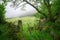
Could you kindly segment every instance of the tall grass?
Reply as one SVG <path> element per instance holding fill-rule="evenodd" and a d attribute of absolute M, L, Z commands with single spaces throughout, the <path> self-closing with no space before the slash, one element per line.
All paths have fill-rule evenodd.
<path fill-rule="evenodd" d="M 38 23 L 37 19 L 39 18 L 31 17 L 25 17 L 23 18 L 16 18 L 10 19 L 6 19 L 7 22 L 12 22 L 17 25 L 18 20 L 22 20 L 23 33 L 20 35 L 20 33 L 18 33 L 18 37 L 21 38 L 23 35 L 23 39 L 21 40 L 53 40 L 53 39 L 49 33 L 44 31 L 44 32 L 39 31 L 39 29 L 36 30 L 33 28 L 38 27 Z M 0 25 L 1 26 L 3 27 L 0 29 L 0 30 L 4 31 L 4 33 L 1 37 L 0 35 L 0 40 L 2 40 L 6 39 L 7 40 L 8 40 L 8 36 L 6 35 L 7 33 L 6 34 L 7 30 L 6 25 Z M 5 30 L 6 30 L 6 31 L 5 32 Z M 3 38 L 4 38 L 4 39 L 3 39 Z"/>

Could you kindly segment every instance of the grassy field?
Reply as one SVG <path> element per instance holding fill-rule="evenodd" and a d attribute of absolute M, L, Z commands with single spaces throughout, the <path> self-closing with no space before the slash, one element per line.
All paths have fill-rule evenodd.
<path fill-rule="evenodd" d="M 22 18 L 18 18 L 6 19 L 7 22 L 12 22 L 16 24 L 17 25 L 18 20 L 22 20 L 23 33 L 24 37 L 25 40 L 53 40 L 53 38 L 48 34 L 50 33 L 45 32 L 41 32 L 38 30 L 32 30 L 30 34 L 28 27 L 33 27 L 37 27 L 38 23 L 37 19 L 39 18 L 33 17 L 24 17 Z M 1 30 L 5 33 L 1 35 L 0 36 L 0 40 L 4 40 L 4 39 L 8 40 L 7 31 L 7 26 L 5 25 L 0 25 L 2 26 L 0 30 Z M 22 35 L 18 35 L 19 39 Z M 28 25 L 29 25 L 30 26 L 28 26 Z M 4 28 L 4 26 L 5 26 L 5 27 Z"/>

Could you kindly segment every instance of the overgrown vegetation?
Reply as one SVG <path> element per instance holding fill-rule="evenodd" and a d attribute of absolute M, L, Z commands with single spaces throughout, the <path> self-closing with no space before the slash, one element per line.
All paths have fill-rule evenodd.
<path fill-rule="evenodd" d="M 11 21 L 14 21 L 14 22 L 7 22 L 10 21 L 10 20 L 7 21 L 6 24 L 3 24 L 6 21 L 5 19 L 5 16 L 4 15 L 5 15 L 5 7 L 4 4 L 0 4 L 0 40 L 60 40 L 60 0 L 37 0 L 36 2 L 40 1 L 39 2 L 42 5 L 38 8 L 33 5 L 34 5 L 28 2 L 27 0 L 24 0 L 27 3 L 33 7 L 39 12 L 35 14 L 34 17 L 36 17 L 36 18 L 31 18 L 29 19 L 29 17 L 28 18 L 23 18 L 23 20 L 17 19 L 17 21 L 14 21 L 15 19 Z M 5 1 L 4 2 L 5 3 Z M 16 22 L 16 24 L 15 23 Z M 21 23 L 19 24 L 19 23 Z M 20 20 L 20 21 L 19 20 Z M 19 22 L 18 22 L 19 21 Z"/>
<path fill-rule="evenodd" d="M 0 4 L 0 23 L 4 23 L 5 19 L 5 8 L 4 4 Z"/>

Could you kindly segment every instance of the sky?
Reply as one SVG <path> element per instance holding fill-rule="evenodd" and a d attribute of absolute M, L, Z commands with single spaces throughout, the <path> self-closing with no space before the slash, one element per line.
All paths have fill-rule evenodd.
<path fill-rule="evenodd" d="M 11 3 L 12 2 L 8 2 L 7 6 L 6 7 L 6 12 L 5 17 L 7 18 L 11 18 L 20 17 L 33 15 L 37 12 L 36 11 L 33 7 L 28 4 L 26 5 L 24 9 L 26 10 L 21 10 L 21 7 L 20 7 L 16 9 L 12 7 L 10 7 Z"/>

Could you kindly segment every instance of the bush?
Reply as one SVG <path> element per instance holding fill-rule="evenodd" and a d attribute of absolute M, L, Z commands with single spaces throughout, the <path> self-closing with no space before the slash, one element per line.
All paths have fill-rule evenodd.
<path fill-rule="evenodd" d="M 4 23 L 5 19 L 5 6 L 2 4 L 0 4 L 0 23 Z"/>

